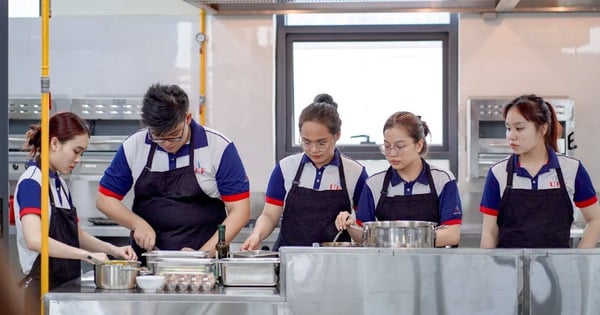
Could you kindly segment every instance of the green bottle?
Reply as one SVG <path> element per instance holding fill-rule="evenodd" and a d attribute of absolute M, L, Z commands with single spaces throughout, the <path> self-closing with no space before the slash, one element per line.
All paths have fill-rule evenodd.
<path fill-rule="evenodd" d="M 225 230 L 226 226 L 223 224 L 219 225 L 218 226 L 218 241 L 216 245 L 216 253 L 215 258 L 220 259 L 229 257 L 229 245 L 226 243 L 225 238 Z"/>

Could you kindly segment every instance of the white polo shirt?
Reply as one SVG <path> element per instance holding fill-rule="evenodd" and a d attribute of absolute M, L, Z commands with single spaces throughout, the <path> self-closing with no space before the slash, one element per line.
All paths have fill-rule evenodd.
<path fill-rule="evenodd" d="M 294 178 L 301 163 L 304 163 L 304 168 L 299 183 L 300 187 L 306 188 L 318 191 L 333 190 L 341 190 L 341 183 L 339 173 L 339 156 L 343 164 L 344 173 L 348 195 L 352 207 L 355 208 L 358 203 L 359 198 L 366 179 L 368 176 L 364 167 L 356 161 L 342 154 L 336 149 L 332 161 L 321 168 L 317 169 L 308 156 L 303 153 L 295 154 L 284 158 L 279 161 L 272 172 L 266 192 L 266 202 L 278 206 L 284 206 L 285 199 L 292 186 Z"/>
<path fill-rule="evenodd" d="M 549 156 L 548 163 L 544 165 L 538 173 L 532 177 L 527 171 L 519 165 L 517 157 L 515 156 L 513 183 L 513 188 L 520 189 L 534 190 L 559 189 L 560 187 L 556 169 L 560 166 L 568 193 L 575 206 L 582 208 L 586 207 L 597 202 L 597 197 L 596 192 L 589 175 L 579 160 L 561 154 L 557 155 L 553 150 L 549 150 Z M 486 180 L 480 205 L 480 212 L 493 216 L 497 216 L 502 196 L 506 187 L 507 175 L 508 157 L 490 167 Z"/>
<path fill-rule="evenodd" d="M 14 208 L 15 222 L 17 233 L 17 246 L 20 264 L 23 274 L 29 273 L 34 262 L 39 253 L 28 249 L 24 238 L 21 217 L 27 214 L 41 215 L 41 188 L 42 174 L 39 165 L 33 161 L 30 161 L 27 168 L 18 180 L 14 195 Z M 62 178 L 53 172 L 50 172 L 49 180 L 50 186 L 49 192 L 53 197 L 56 206 L 63 208 L 71 208 L 70 199 L 70 192 L 66 183 Z M 47 216 L 49 220 L 51 216 L 50 209 Z"/>

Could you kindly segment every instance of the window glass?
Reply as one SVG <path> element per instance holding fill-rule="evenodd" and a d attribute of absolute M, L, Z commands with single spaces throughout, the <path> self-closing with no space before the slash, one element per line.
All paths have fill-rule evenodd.
<path fill-rule="evenodd" d="M 398 111 L 410 111 L 420 116 L 427 123 L 431 133 L 427 140 L 430 144 L 428 158 L 448 161 L 452 172 L 458 173 L 458 16 L 454 14 L 396 14 L 362 14 L 306 14 L 277 16 L 276 73 L 276 155 L 277 159 L 300 151 L 298 117 L 303 108 L 311 103 L 316 94 L 329 93 L 338 104 L 338 110 L 343 122 L 338 146 L 343 153 L 357 160 L 379 160 L 383 158 L 376 145 L 383 142 L 383 124 L 390 115 Z"/>
<path fill-rule="evenodd" d="M 333 13 L 329 14 L 290 14 L 286 15 L 286 24 L 289 25 L 379 25 L 434 24 L 448 24 L 450 21 L 450 14 L 446 13 L 344 13 Z"/>
<path fill-rule="evenodd" d="M 293 42 L 294 126 L 297 126 L 297 120 L 303 108 L 311 102 L 314 96 L 320 93 L 330 93 L 338 104 L 338 110 L 343 123 L 341 137 L 337 144 L 359 144 L 367 140 L 367 135 L 370 142 L 383 143 L 382 127 L 386 119 L 395 111 L 410 111 L 422 117 L 430 127 L 432 134 L 429 140 L 432 145 L 441 145 L 443 140 L 443 67 L 443 53 L 442 42 L 434 40 L 408 41 Z M 299 131 L 295 128 L 292 138 L 298 145 Z"/>
<path fill-rule="evenodd" d="M 9 18 L 16 17 L 40 17 L 40 0 L 8 0 Z"/>

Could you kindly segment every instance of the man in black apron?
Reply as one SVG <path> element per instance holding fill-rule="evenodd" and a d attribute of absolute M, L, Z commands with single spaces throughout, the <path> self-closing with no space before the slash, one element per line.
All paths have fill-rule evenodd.
<path fill-rule="evenodd" d="M 215 234 L 218 225 L 226 218 L 225 206 L 222 200 L 207 196 L 199 185 L 194 172 L 194 150 L 190 146 L 189 161 L 188 166 L 162 172 L 154 172 L 150 171 L 154 154 L 158 145 L 153 142 L 145 167 L 135 185 L 135 198 L 132 208 L 133 212 L 141 217 L 152 226 L 156 233 L 156 247 L 162 250 L 179 250 L 185 247 L 198 249 Z M 140 258 L 144 250 L 132 239 L 132 246 Z M 190 133 L 190 143 L 193 143 L 193 133 Z"/>

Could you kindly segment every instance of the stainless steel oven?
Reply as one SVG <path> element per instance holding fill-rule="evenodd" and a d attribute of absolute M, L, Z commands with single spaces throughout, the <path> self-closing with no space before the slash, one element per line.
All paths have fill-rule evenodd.
<path fill-rule="evenodd" d="M 485 178 L 489 167 L 513 152 L 506 141 L 506 130 L 502 112 L 503 107 L 510 102 L 513 98 L 507 97 L 483 97 L 481 98 L 470 98 L 468 105 L 470 115 L 467 133 L 468 161 L 469 168 L 468 173 L 469 179 L 478 179 Z M 574 132 L 575 128 L 574 115 L 574 100 L 563 97 L 558 97 L 554 98 L 544 98 L 555 108 L 558 120 L 564 129 L 558 140 L 559 152 L 568 155 L 573 155 L 577 147 L 574 142 Z"/>
<path fill-rule="evenodd" d="M 78 208 L 78 213 L 82 226 L 95 235 L 108 236 L 122 236 L 125 231 L 110 227 L 105 220 L 93 220 L 94 218 L 106 218 L 95 206 L 95 202 L 99 181 L 105 170 L 111 162 L 121 143 L 129 136 L 141 128 L 140 117 L 142 102 L 142 97 L 91 97 L 87 98 L 71 98 L 71 111 L 85 120 L 90 128 L 91 135 L 88 147 L 79 164 L 73 171 L 70 178 L 73 201 Z M 126 206 L 131 207 L 132 203 L 132 195 L 128 194 L 123 201 Z M 88 226 L 93 224 L 88 221 L 101 222 L 94 227 Z"/>

